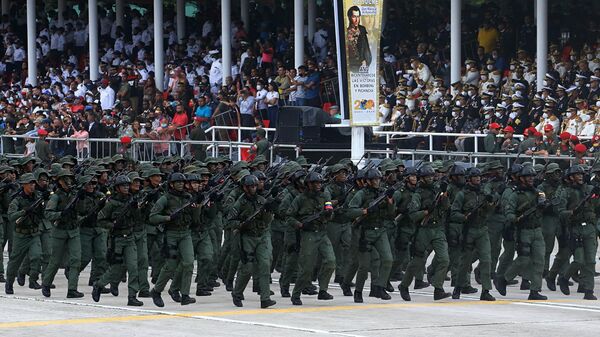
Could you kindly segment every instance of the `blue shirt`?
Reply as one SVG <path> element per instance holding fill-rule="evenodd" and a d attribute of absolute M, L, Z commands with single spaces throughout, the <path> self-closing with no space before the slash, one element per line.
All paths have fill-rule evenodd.
<path fill-rule="evenodd" d="M 306 99 L 312 99 L 318 97 L 320 89 L 319 90 L 320 77 L 320 73 L 316 71 L 309 75 L 308 76 L 305 85 L 312 84 L 317 84 L 312 87 L 313 88 L 307 89 L 305 90 L 304 97 Z"/>
<path fill-rule="evenodd" d="M 200 106 L 196 108 L 195 115 L 196 117 L 209 118 L 212 116 L 212 112 L 210 107 L 207 105 L 203 106 Z"/>

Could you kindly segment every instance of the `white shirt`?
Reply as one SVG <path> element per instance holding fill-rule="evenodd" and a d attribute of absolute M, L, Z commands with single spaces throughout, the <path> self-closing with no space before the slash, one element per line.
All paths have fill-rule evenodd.
<path fill-rule="evenodd" d="M 88 36 L 87 32 L 83 29 L 79 30 L 77 30 L 74 34 L 74 40 L 75 46 L 80 47 L 81 47 L 85 46 Z"/>
<path fill-rule="evenodd" d="M 257 91 L 256 94 L 257 108 L 258 110 L 262 110 L 267 108 L 267 103 L 266 105 L 265 98 L 266 98 L 268 93 L 266 89 L 262 88 L 262 89 Z"/>
<path fill-rule="evenodd" d="M 13 60 L 15 62 L 21 62 L 25 60 L 26 55 L 25 50 L 21 47 L 14 49 Z"/>
<path fill-rule="evenodd" d="M 266 100 L 271 100 L 275 98 L 279 99 L 279 93 L 277 91 L 273 91 L 271 92 L 267 92 L 266 96 Z M 278 105 L 276 104 L 270 104 L 269 102 L 268 107 L 272 107 Z"/>
<path fill-rule="evenodd" d="M 105 88 L 99 87 L 98 90 L 100 93 L 100 102 L 102 110 L 108 110 L 112 109 L 113 106 L 115 101 L 115 93 L 113 89 L 109 86 Z"/>
<path fill-rule="evenodd" d="M 222 82 L 223 78 L 222 79 L 223 74 L 222 73 L 222 65 L 220 59 L 212 62 L 212 63 L 209 74 L 209 81 L 212 87 L 213 86 L 220 86 Z"/>

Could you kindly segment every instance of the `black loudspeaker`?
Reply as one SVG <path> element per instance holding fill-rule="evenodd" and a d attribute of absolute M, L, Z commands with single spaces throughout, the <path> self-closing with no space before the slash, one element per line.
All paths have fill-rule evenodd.
<path fill-rule="evenodd" d="M 275 142 L 279 144 L 298 144 L 300 141 L 300 127 L 296 126 L 279 126 L 276 131 Z"/>
<path fill-rule="evenodd" d="M 286 107 L 281 107 L 278 114 L 278 118 L 277 127 L 298 127 L 301 125 L 300 120 L 300 116 L 302 115 L 302 111 L 299 107 L 285 106 Z"/>
<path fill-rule="evenodd" d="M 302 129 L 302 141 L 305 142 L 317 142 L 317 143 L 321 141 L 321 127 L 319 126 L 303 126 Z"/>

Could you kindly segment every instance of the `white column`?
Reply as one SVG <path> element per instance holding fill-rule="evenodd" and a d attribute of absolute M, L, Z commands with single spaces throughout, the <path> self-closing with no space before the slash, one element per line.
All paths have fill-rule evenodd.
<path fill-rule="evenodd" d="M 346 114 L 346 109 L 345 105 L 346 101 L 343 96 L 344 94 L 343 85 L 345 85 L 343 79 L 342 70 L 342 62 L 341 43 L 340 37 L 339 12 L 338 1 L 334 0 L 333 3 L 334 11 L 333 9 L 334 17 L 335 30 L 336 52 L 338 76 L 338 87 L 339 107 L 344 119 Z"/>
<path fill-rule="evenodd" d="M 364 136 L 364 127 L 352 127 L 351 144 L 351 160 L 356 164 L 360 159 L 363 155 L 365 151 Z"/>
<path fill-rule="evenodd" d="M 115 19 L 117 26 L 119 26 L 123 27 L 124 25 L 124 0 L 116 0 L 115 13 Z"/>
<path fill-rule="evenodd" d="M 153 3 L 154 19 L 153 23 L 154 33 L 154 52 L 155 78 L 156 86 L 160 91 L 164 91 L 164 62 L 163 19 L 163 0 L 154 0 Z"/>
<path fill-rule="evenodd" d="M 99 79 L 99 38 L 98 15 L 98 7 L 97 0 L 89 0 L 88 4 L 89 10 L 89 47 L 90 61 L 89 65 L 90 69 L 90 78 L 93 82 Z"/>
<path fill-rule="evenodd" d="M 295 64 L 295 69 L 304 64 L 304 37 L 303 32 L 304 24 L 303 0 L 294 0 L 294 34 Z"/>
<path fill-rule="evenodd" d="M 244 25 L 244 29 L 245 29 L 247 33 L 249 29 L 249 0 L 241 0 L 240 4 L 241 18 L 242 21 Z"/>
<path fill-rule="evenodd" d="M 58 24 L 60 27 L 64 27 L 64 18 L 65 4 L 65 0 L 58 0 L 57 8 L 58 16 Z"/>
<path fill-rule="evenodd" d="M 231 0 L 221 0 L 221 25 L 222 23 L 221 32 L 222 56 L 222 61 L 223 83 L 225 83 L 225 79 L 231 75 L 231 59 L 232 61 L 231 51 Z"/>
<path fill-rule="evenodd" d="M 4 15 L 6 14 L 7 15 L 9 14 L 9 10 L 10 0 L 1 0 L 1 14 Z"/>
<path fill-rule="evenodd" d="M 38 85 L 37 84 L 37 69 L 36 46 L 36 0 L 27 0 L 27 39 L 28 75 L 29 83 L 34 86 Z"/>
<path fill-rule="evenodd" d="M 314 35 L 316 31 L 316 0 L 308 0 L 308 6 L 307 27 L 308 33 L 307 31 L 309 45 L 310 44 L 312 44 Z"/>
<path fill-rule="evenodd" d="M 548 4 L 548 0 L 536 0 L 537 26 L 536 42 L 537 76 L 536 82 L 538 92 L 543 86 L 543 82 L 547 69 L 547 62 L 548 46 L 547 41 L 548 37 L 547 26 Z"/>
<path fill-rule="evenodd" d="M 185 36 L 185 5 L 186 1 L 184 0 L 177 0 L 176 7 L 176 18 L 177 34 L 178 42 L 179 44 L 183 43 L 183 40 Z"/>
<path fill-rule="evenodd" d="M 451 63 L 450 68 L 450 78 L 451 84 L 455 82 L 460 81 L 461 75 L 461 62 L 462 64 L 461 55 L 461 0 L 451 0 L 451 29 L 450 44 L 451 52 L 450 59 Z"/>

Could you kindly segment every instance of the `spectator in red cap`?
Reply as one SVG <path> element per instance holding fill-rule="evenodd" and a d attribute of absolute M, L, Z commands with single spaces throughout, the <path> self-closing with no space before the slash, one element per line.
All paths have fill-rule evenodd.
<path fill-rule="evenodd" d="M 544 127 L 544 135 L 545 137 L 541 146 L 542 148 L 548 152 L 548 154 L 556 154 L 559 145 L 559 141 L 556 136 L 556 134 L 554 131 L 554 127 L 550 124 L 546 124 Z"/>
<path fill-rule="evenodd" d="M 496 136 L 499 134 L 501 128 L 500 124 L 494 122 L 489 125 L 489 130 L 484 140 L 484 151 L 491 153 L 495 153 L 501 150 L 502 139 Z"/>
<path fill-rule="evenodd" d="M 560 138 L 560 142 L 557 151 L 557 155 L 563 154 L 568 155 L 570 151 L 570 142 L 571 134 L 568 132 L 562 132 L 559 137 Z"/>
<path fill-rule="evenodd" d="M 546 155 L 547 151 L 541 147 L 543 135 L 539 132 L 534 129 L 536 128 L 528 128 L 525 130 L 528 135 L 528 137 L 521 142 L 518 149 L 518 153 L 529 155 Z"/>
<path fill-rule="evenodd" d="M 519 146 L 519 142 L 518 140 L 514 138 L 514 129 L 511 125 L 507 126 L 503 129 L 504 139 L 501 146 L 501 150 L 505 152 L 515 153 L 517 150 Z"/>
<path fill-rule="evenodd" d="M 587 152 L 587 147 L 583 144 L 580 143 L 574 146 L 574 154 L 575 158 L 572 162 L 571 165 L 582 164 L 586 164 L 586 160 L 582 158 L 585 157 Z"/>
<path fill-rule="evenodd" d="M 48 132 L 42 128 L 37 131 L 39 138 L 36 142 L 35 147 L 35 152 L 37 157 L 41 159 L 44 165 L 48 165 L 52 162 L 53 156 L 48 142 L 46 139 Z"/>

